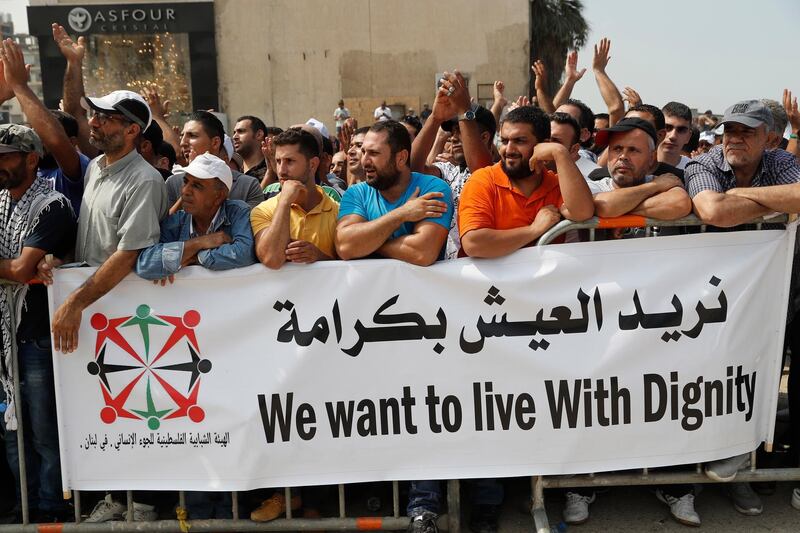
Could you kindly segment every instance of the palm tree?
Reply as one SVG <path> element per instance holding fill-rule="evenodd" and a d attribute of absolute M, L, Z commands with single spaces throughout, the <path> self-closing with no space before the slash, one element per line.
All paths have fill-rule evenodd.
<path fill-rule="evenodd" d="M 548 79 L 548 92 L 551 96 L 555 94 L 560 86 L 560 81 L 567 53 L 572 50 L 582 47 L 585 43 L 589 32 L 589 25 L 582 15 L 583 4 L 581 0 L 530 0 L 529 16 L 530 38 L 530 65 L 537 59 L 542 59 L 549 74 Z M 529 87 L 530 95 L 535 95 L 533 74 L 529 71 L 530 80 Z"/>

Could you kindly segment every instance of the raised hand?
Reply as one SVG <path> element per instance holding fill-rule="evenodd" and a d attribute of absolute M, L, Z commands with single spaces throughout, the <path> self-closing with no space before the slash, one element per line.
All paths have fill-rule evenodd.
<path fill-rule="evenodd" d="M 630 87 L 626 86 L 622 92 L 623 94 L 623 100 L 627 102 L 629 108 L 638 106 L 642 104 L 642 100 L 640 96 L 637 91 Z"/>
<path fill-rule="evenodd" d="M 61 52 L 68 62 L 82 62 L 85 55 L 86 47 L 85 37 L 79 37 L 77 43 L 70 37 L 63 26 L 53 23 L 52 30 L 54 40 L 58 45 Z"/>
<path fill-rule="evenodd" d="M 594 72 L 604 72 L 611 58 L 609 54 L 610 50 L 611 42 L 608 38 L 603 38 L 599 43 L 594 46 L 594 53 L 592 66 Z"/>
<path fill-rule="evenodd" d="M 544 64 L 539 58 L 533 64 L 531 68 L 535 75 L 534 86 L 536 91 L 545 91 L 547 84 L 547 72 Z"/>
<path fill-rule="evenodd" d="M 505 86 L 503 81 L 498 80 L 493 83 L 493 98 L 495 103 L 498 103 L 504 107 L 507 105 L 507 101 L 504 95 Z"/>
<path fill-rule="evenodd" d="M 786 111 L 789 122 L 791 124 L 792 132 L 795 133 L 800 130 L 800 112 L 798 112 L 798 104 L 797 97 L 793 98 L 791 90 L 784 89 L 783 94 L 783 105 Z"/>
<path fill-rule="evenodd" d="M 442 122 L 453 118 L 458 115 L 463 113 L 470 109 L 471 105 L 470 97 L 466 81 L 459 71 L 455 70 L 453 73 L 443 72 L 442 82 L 435 99 L 432 110 L 432 116 L 438 121 Z"/>
<path fill-rule="evenodd" d="M 8 86 L 13 89 L 19 88 L 27 85 L 30 71 L 30 65 L 26 65 L 24 61 L 24 57 L 18 45 L 10 39 L 5 39 L 2 43 L 2 48 L 0 48 L 0 59 L 2 59 L 4 75 L 5 80 Z"/>
<path fill-rule="evenodd" d="M 149 83 L 144 86 L 141 91 L 142 96 L 148 104 L 151 110 L 152 115 L 164 118 L 168 116 L 170 101 L 168 100 L 162 102 L 161 97 L 155 84 Z"/>
<path fill-rule="evenodd" d="M 565 75 L 567 81 L 574 83 L 581 79 L 586 72 L 586 68 L 581 69 L 580 72 L 577 68 L 578 62 L 578 51 L 573 51 L 568 53 L 565 66 Z"/>

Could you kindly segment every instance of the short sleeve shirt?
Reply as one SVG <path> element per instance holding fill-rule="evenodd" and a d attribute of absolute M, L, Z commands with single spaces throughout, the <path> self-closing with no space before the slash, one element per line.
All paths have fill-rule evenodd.
<path fill-rule="evenodd" d="M 292 204 L 289 217 L 290 229 L 290 239 L 295 240 L 301 240 L 309 242 L 318 248 L 329 257 L 336 258 L 334 237 L 340 205 L 323 192 L 322 187 L 316 186 L 322 199 L 312 210 L 307 212 L 300 205 Z M 253 234 L 256 235 L 261 231 L 271 225 L 274 213 L 278 206 L 280 193 L 260 204 L 250 212 L 250 217 Z"/>
<path fill-rule="evenodd" d="M 685 170 L 685 179 L 687 191 L 692 198 L 703 191 L 710 190 L 721 193 L 736 187 L 736 178 L 732 169 L 725 159 L 722 146 L 716 146 L 708 152 L 689 162 Z M 794 155 L 779 149 L 764 152 L 761 163 L 751 181 L 751 187 L 780 185 L 800 182 L 800 167 Z"/>
<path fill-rule="evenodd" d="M 540 186 L 527 198 L 518 189 L 514 188 L 509 179 L 502 169 L 501 164 L 498 163 L 490 167 L 484 167 L 473 173 L 462 190 L 458 214 L 458 225 L 461 239 L 469 231 L 485 228 L 499 230 L 513 229 L 531 224 L 541 208 L 547 205 L 559 207 L 563 204 L 557 173 L 545 169 Z"/>
<path fill-rule="evenodd" d="M 439 199 L 447 204 L 447 211 L 440 217 L 433 217 L 422 220 L 440 225 L 449 231 L 453 215 L 453 204 L 452 195 L 449 187 L 445 181 L 430 175 L 412 172 L 408 187 L 397 201 L 389 202 L 381 195 L 379 191 L 365 182 L 355 184 L 346 190 L 339 209 L 339 218 L 349 215 L 357 215 L 368 221 L 374 220 L 403 205 L 419 186 L 419 196 L 432 192 L 441 192 L 444 196 Z M 394 239 L 406 235 L 413 234 L 416 223 L 406 222 L 393 232 L 389 239 Z"/>
<path fill-rule="evenodd" d="M 71 249 L 75 239 L 76 225 L 73 213 L 65 197 L 57 201 L 52 201 L 40 214 L 35 225 L 23 241 L 23 247 L 40 249 L 62 259 Z M 26 296 L 17 335 L 19 340 L 30 340 L 49 336 L 49 319 L 46 287 L 40 284 L 30 286 Z"/>
<path fill-rule="evenodd" d="M 53 169 L 38 169 L 37 175 L 47 180 L 51 185 L 53 189 L 63 194 L 69 200 L 76 215 L 79 215 L 83 192 L 84 184 L 84 178 L 91 159 L 78 151 L 81 171 L 81 176 L 74 180 L 65 176 L 61 168 L 57 167 Z"/>
<path fill-rule="evenodd" d="M 450 187 L 453 196 L 454 212 L 458 212 L 460 196 L 464 186 L 471 174 L 468 166 L 461 167 L 448 162 L 437 162 L 433 164 L 440 170 L 443 179 Z M 457 257 L 460 247 L 460 243 L 459 232 L 457 222 L 457 217 L 454 216 L 451 224 L 446 247 L 446 259 L 452 259 Z"/>
<path fill-rule="evenodd" d="M 131 251 L 146 248 L 159 242 L 160 232 L 160 222 L 166 215 L 168 210 L 167 193 L 164 181 L 158 171 L 146 162 L 134 149 L 124 157 L 110 165 L 106 165 L 104 155 L 94 159 L 87 169 L 83 199 L 78 225 L 78 233 L 75 254 L 77 261 L 83 261 L 93 266 L 98 266 L 104 262 L 117 250 Z"/>

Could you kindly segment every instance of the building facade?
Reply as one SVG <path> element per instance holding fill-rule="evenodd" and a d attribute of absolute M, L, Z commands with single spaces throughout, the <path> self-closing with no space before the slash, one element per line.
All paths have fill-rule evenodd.
<path fill-rule="evenodd" d="M 529 79 L 528 0 L 503 0 L 487 3 L 459 0 L 437 3 L 420 0 L 223 0 L 212 2 L 117 2 L 110 6 L 101 0 L 32 0 L 28 10 L 31 33 L 40 38 L 45 101 L 52 106 L 60 94 L 64 63 L 50 34 L 50 23 L 59 21 L 71 34 L 86 36 L 90 46 L 84 72 L 87 93 L 99 93 L 121 88 L 136 90 L 144 83 L 155 82 L 179 114 L 195 109 L 214 109 L 226 114 L 230 122 L 243 113 L 259 116 L 268 124 L 283 127 L 315 117 L 332 126 L 332 113 L 341 97 L 361 125 L 372 123 L 372 112 L 384 99 L 398 117 L 412 108 L 418 113 L 435 95 L 437 73 L 458 68 L 468 76 L 471 94 L 482 102 L 491 102 L 493 81 L 503 79 L 509 96 L 526 95 Z"/>

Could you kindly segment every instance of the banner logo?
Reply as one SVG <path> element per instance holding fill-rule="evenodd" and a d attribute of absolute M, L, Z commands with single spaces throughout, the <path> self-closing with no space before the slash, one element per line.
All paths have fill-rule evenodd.
<path fill-rule="evenodd" d="M 145 421 L 149 430 L 158 430 L 163 421 L 187 417 L 196 424 L 205 419 L 205 411 L 197 404 L 202 374 L 207 374 L 212 368 L 211 361 L 202 357 L 195 332 L 202 316 L 195 310 L 189 310 L 181 316 L 155 315 L 149 305 L 140 304 L 133 316 L 110 318 L 100 312 L 91 316 L 90 325 L 97 331 L 94 358 L 86 367 L 90 375 L 97 376 L 105 406 L 100 411 L 100 419 L 108 425 L 121 418 Z M 166 340 L 156 342 L 160 345 L 156 350 L 151 343 L 151 337 Z"/>

